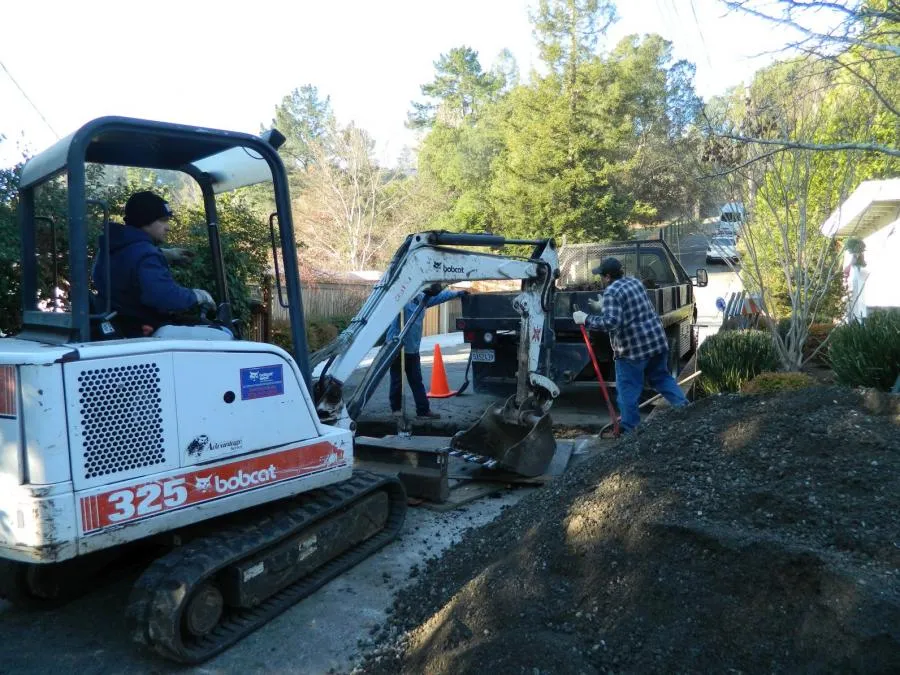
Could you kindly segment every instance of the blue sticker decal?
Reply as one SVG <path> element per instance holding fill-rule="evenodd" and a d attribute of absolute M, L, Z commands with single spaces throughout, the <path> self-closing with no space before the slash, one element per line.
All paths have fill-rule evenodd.
<path fill-rule="evenodd" d="M 282 365 L 265 366 L 241 369 L 240 373 L 241 383 L 241 400 L 248 400 L 281 395 L 284 395 L 284 385 Z"/>

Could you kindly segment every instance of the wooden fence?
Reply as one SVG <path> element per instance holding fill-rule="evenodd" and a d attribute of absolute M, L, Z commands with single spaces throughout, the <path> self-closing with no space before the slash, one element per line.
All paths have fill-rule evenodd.
<path fill-rule="evenodd" d="M 423 328 L 423 335 L 424 337 L 456 331 L 456 319 L 461 316 L 461 302 L 458 298 L 426 310 Z"/>
<path fill-rule="evenodd" d="M 312 320 L 349 316 L 355 315 L 372 291 L 372 285 L 364 283 L 318 283 L 314 285 L 302 286 L 303 305 L 305 317 Z M 281 306 L 277 297 L 277 292 L 272 292 L 271 315 L 274 322 L 285 323 L 289 321 L 289 310 Z"/>
<path fill-rule="evenodd" d="M 321 320 L 336 317 L 352 317 L 357 313 L 372 291 L 373 285 L 365 283 L 318 283 L 314 285 L 302 286 L 304 312 L 306 320 Z M 456 320 L 461 314 L 461 302 L 457 299 L 426 310 L 423 328 L 423 337 L 456 331 Z M 271 322 L 284 324 L 289 322 L 289 310 L 280 306 L 276 293 L 273 289 L 271 304 Z"/>

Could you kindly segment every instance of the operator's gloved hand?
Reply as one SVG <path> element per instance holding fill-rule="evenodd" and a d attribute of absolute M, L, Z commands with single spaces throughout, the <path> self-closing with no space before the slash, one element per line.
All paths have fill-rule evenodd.
<path fill-rule="evenodd" d="M 205 309 L 215 309 L 216 307 L 215 303 L 210 293 L 202 289 L 192 289 L 195 295 L 198 306 Z"/>
<path fill-rule="evenodd" d="M 584 325 L 586 318 L 588 314 L 584 312 L 579 310 L 574 312 L 572 316 L 573 320 L 576 325 Z"/>
<path fill-rule="evenodd" d="M 183 248 L 161 248 L 160 250 L 170 265 L 184 266 L 190 263 L 196 255 L 194 251 Z"/>
<path fill-rule="evenodd" d="M 602 310 L 602 300 L 599 295 L 596 300 L 592 299 L 588 299 L 588 304 L 590 308 L 592 313 L 600 313 Z"/>

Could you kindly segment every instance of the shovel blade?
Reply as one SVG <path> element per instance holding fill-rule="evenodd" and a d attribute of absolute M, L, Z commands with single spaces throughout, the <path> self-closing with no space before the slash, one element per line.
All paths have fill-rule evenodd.
<path fill-rule="evenodd" d="M 540 410 L 526 416 L 520 415 L 516 408 L 514 395 L 508 399 L 503 407 L 490 406 L 475 425 L 466 430 L 458 432 L 451 440 L 452 449 L 490 457 L 496 460 L 500 468 L 528 477 L 536 477 L 545 473 L 556 451 L 556 444 L 552 431 L 552 421 L 550 415 Z M 521 422 L 522 417 L 529 417 L 532 422 Z"/>

